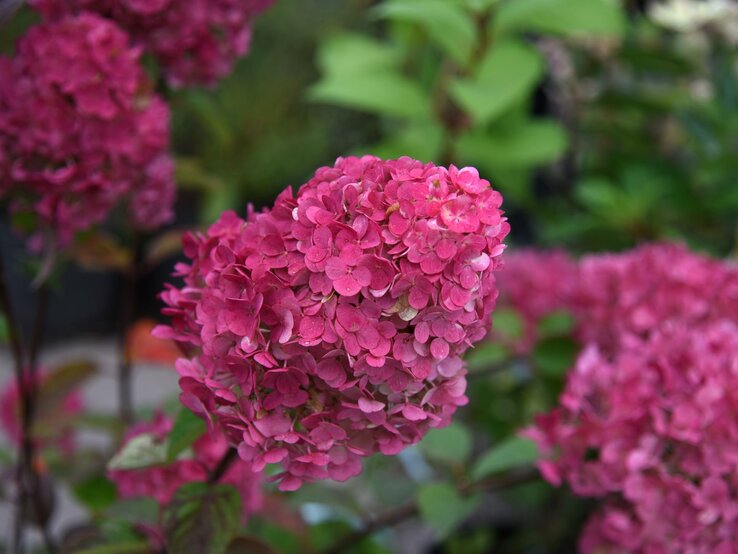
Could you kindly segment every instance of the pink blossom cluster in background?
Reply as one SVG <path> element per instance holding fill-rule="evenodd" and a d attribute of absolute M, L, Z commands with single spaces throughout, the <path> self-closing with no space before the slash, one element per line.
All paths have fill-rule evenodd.
<path fill-rule="evenodd" d="M 534 426 L 525 432 L 537 442 L 544 456 L 539 466 L 544 477 L 553 484 L 567 483 L 577 495 L 605 498 L 602 509 L 591 519 L 581 539 L 582 552 L 726 553 L 738 551 L 738 495 L 738 329 L 738 273 L 733 265 L 690 252 L 682 246 L 663 244 L 642 247 L 628 253 L 587 256 L 578 263 L 577 284 L 569 306 L 576 318 L 583 348 L 555 410 L 538 417 Z"/>
<path fill-rule="evenodd" d="M 74 425 L 74 418 L 83 411 L 83 400 L 79 391 L 72 391 L 61 398 L 55 403 L 48 403 L 43 407 L 44 413 L 36 413 L 36 418 L 43 421 L 44 425 L 39 426 L 38 432 L 34 433 L 37 448 L 55 448 L 67 455 L 72 454 L 75 448 Z M 2 429 L 9 441 L 17 447 L 21 446 L 22 434 L 21 399 L 17 383 L 13 378 L 6 386 L 0 394 L 0 422 Z M 42 387 L 47 378 L 42 369 L 40 375 L 36 377 L 36 389 Z M 31 382 L 29 375 L 26 382 Z"/>
<path fill-rule="evenodd" d="M 158 329 L 159 336 L 176 339 L 191 353 L 191 358 L 178 360 L 182 402 L 197 414 L 219 424 L 244 459 L 253 461 L 257 468 L 280 461 L 285 471 L 277 477 L 283 490 L 297 489 L 305 481 L 328 478 L 344 480 L 361 472 L 360 458 L 375 452 L 393 454 L 420 440 L 429 428 L 447 424 L 458 406 L 467 403 L 463 351 L 485 336 L 497 294 L 494 276 L 509 228 L 500 208 L 502 198 L 473 168 L 447 169 L 405 158 L 389 161 L 368 157 L 339 159 L 334 167 L 323 167 L 293 196 L 289 189 L 280 195 L 271 211 L 250 214 L 246 222 L 229 211 L 205 234 L 186 238 L 185 253 L 192 261 L 176 268 L 185 283 L 180 289 L 170 285 L 163 295 L 172 326 Z"/>
<path fill-rule="evenodd" d="M 221 434 L 205 434 L 191 446 L 191 456 L 184 455 L 172 463 L 128 470 L 117 469 L 108 471 L 108 476 L 116 485 L 119 495 L 123 498 L 148 497 L 154 498 L 161 506 L 167 505 L 178 488 L 186 483 L 206 481 L 210 472 L 218 465 L 229 447 Z M 242 460 L 234 460 L 218 482 L 232 485 L 238 490 L 242 503 L 242 517 L 244 521 L 261 507 L 263 500 L 261 485 L 263 480 L 260 473 L 253 471 L 251 465 Z M 173 421 L 162 414 L 157 414 L 153 421 L 135 424 L 125 435 L 122 448 L 133 439 L 145 435 L 151 435 L 155 442 L 165 443 L 173 427 Z"/>
<path fill-rule="evenodd" d="M 232 70 L 234 62 L 248 51 L 251 38 L 252 19 L 272 4 L 273 0 L 191 0 L 186 2 L 179 0 L 32 0 L 31 4 L 38 8 L 46 17 L 57 18 L 72 13 L 87 11 L 96 13 L 113 20 L 130 34 L 133 40 L 152 53 L 160 65 L 169 83 L 177 87 L 196 84 L 214 84 Z"/>
<path fill-rule="evenodd" d="M 19 40 L 14 57 L 0 57 L 0 194 L 9 199 L 11 212 L 32 217 L 33 221 L 19 226 L 35 232 L 33 243 L 36 249 L 52 236 L 58 247 L 67 245 L 75 234 L 103 221 L 119 201 L 127 200 L 132 223 L 143 230 L 157 227 L 172 219 L 174 198 L 173 163 L 167 152 L 169 141 L 169 109 L 153 92 L 140 63 L 141 50 L 130 46 L 128 36 L 111 22 L 90 13 L 34 26 Z"/>

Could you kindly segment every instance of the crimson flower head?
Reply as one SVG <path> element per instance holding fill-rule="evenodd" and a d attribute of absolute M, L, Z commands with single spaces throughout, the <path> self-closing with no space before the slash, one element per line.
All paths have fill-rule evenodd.
<path fill-rule="evenodd" d="M 509 226 L 500 209 L 502 198 L 473 168 L 440 167 L 406 158 L 388 161 L 369 156 L 340 158 L 333 167 L 323 167 L 294 195 L 286 189 L 269 212 L 250 213 L 246 221 L 229 211 L 205 233 L 187 236 L 184 251 L 191 261 L 176 268 L 185 285 L 168 287 L 163 296 L 172 325 L 154 330 L 158 336 L 176 339 L 189 356 L 178 361 L 183 404 L 222 430 L 243 458 L 258 467 L 281 461 L 284 471 L 277 476 L 282 490 L 296 489 L 305 481 L 327 478 L 345 480 L 361 471 L 360 458 L 378 452 L 393 454 L 421 439 L 429 428 L 446 425 L 457 407 L 466 403 L 463 352 L 486 335 L 497 295 L 494 273 L 499 264 Z"/>
<path fill-rule="evenodd" d="M 31 0 L 31 5 L 36 7 L 46 16 L 52 19 L 84 11 L 95 13 L 112 20 L 127 31 L 134 41 L 150 52 L 158 62 L 170 85 L 177 87 L 200 84 L 213 85 L 221 78 L 229 74 L 235 61 L 248 51 L 251 39 L 251 28 L 254 17 L 270 6 L 274 0 Z"/>
<path fill-rule="evenodd" d="M 130 47 L 128 35 L 111 22 L 90 13 L 32 27 L 19 42 L 13 58 L 0 57 L 0 196 L 7 198 L 12 212 L 33 220 L 24 230 L 33 232 L 38 246 L 45 231 L 60 247 L 68 244 L 76 233 L 103 221 L 118 202 L 125 201 L 133 224 L 142 229 L 154 228 L 172 219 L 174 197 L 173 164 L 167 153 L 169 141 L 169 111 L 165 103 L 153 93 L 140 63 L 141 50 Z"/>
<path fill-rule="evenodd" d="M 632 552 L 655 553 L 729 553 L 738 551 L 738 449 L 735 439 L 738 435 L 738 326 L 731 320 L 718 320 L 695 325 L 671 322 L 654 331 L 647 339 L 622 344 L 616 355 L 608 355 L 595 345 L 588 346 L 579 357 L 556 409 L 537 418 L 535 426 L 526 432 L 537 441 L 545 457 L 538 463 L 544 477 L 553 484 L 567 483 L 577 495 L 604 498 L 602 508 L 590 521 L 581 538 L 581 551 L 586 554 Z"/>

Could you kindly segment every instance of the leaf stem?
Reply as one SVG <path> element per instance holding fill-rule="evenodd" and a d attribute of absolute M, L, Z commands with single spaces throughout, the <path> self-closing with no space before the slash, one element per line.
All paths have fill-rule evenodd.
<path fill-rule="evenodd" d="M 219 462 L 210 473 L 207 480 L 207 484 L 214 484 L 218 482 L 220 478 L 224 475 L 229 468 L 231 464 L 235 461 L 238 456 L 238 451 L 231 446 L 226 452 Z"/>

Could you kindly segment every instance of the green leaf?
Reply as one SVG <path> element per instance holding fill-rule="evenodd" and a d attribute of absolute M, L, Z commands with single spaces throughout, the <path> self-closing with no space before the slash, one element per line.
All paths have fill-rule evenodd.
<path fill-rule="evenodd" d="M 115 485 L 103 475 L 99 475 L 90 478 L 82 482 L 74 487 L 73 491 L 77 499 L 84 505 L 91 510 L 96 512 L 104 509 L 114 503 L 117 497 L 117 493 Z"/>
<path fill-rule="evenodd" d="M 417 83 L 397 73 L 386 71 L 387 72 L 365 73 L 349 76 L 329 76 L 312 86 L 308 92 L 309 99 L 388 116 L 415 118 L 428 118 L 431 114 L 430 99 Z"/>
<path fill-rule="evenodd" d="M 418 502 L 421 516 L 424 520 L 433 530 L 439 539 L 447 537 L 474 509 L 479 501 L 479 497 L 462 498 L 454 487 L 446 483 L 430 483 L 421 487 L 418 494 Z"/>
<path fill-rule="evenodd" d="M 323 41 L 319 50 L 317 63 L 323 73 L 329 76 L 344 77 L 350 75 L 360 75 L 369 71 L 381 71 L 398 67 L 403 59 L 396 48 L 385 43 L 359 34 L 344 33 L 332 36 Z"/>
<path fill-rule="evenodd" d="M 180 454 L 188 448 L 208 430 L 204 421 L 189 410 L 185 408 L 181 408 L 174 423 L 172 430 L 168 438 L 166 456 L 166 462 L 173 462 Z"/>
<path fill-rule="evenodd" d="M 238 531 L 241 514 L 241 502 L 237 489 L 228 485 L 210 485 L 206 483 L 195 482 L 183 485 L 176 492 L 171 502 L 164 511 L 163 526 L 167 549 L 174 554 L 192 552 L 214 554 L 224 554 L 226 550 Z"/>
<path fill-rule="evenodd" d="M 505 346 L 499 343 L 488 341 L 468 351 L 466 358 L 467 364 L 471 372 L 485 369 L 502 362 L 510 357 L 510 352 Z"/>
<path fill-rule="evenodd" d="M 115 454 L 108 464 L 108 469 L 113 470 L 126 470 L 139 469 L 151 466 L 165 463 L 167 459 L 167 444 L 161 441 L 152 433 L 146 433 L 134 437 L 127 442 L 119 452 Z"/>
<path fill-rule="evenodd" d="M 580 350 L 580 346 L 567 336 L 561 337 L 553 337 L 542 340 L 537 344 L 533 353 L 533 359 L 536 370 L 545 375 L 556 378 L 560 378 L 564 376 L 573 365 L 577 354 Z"/>
<path fill-rule="evenodd" d="M 522 466 L 531 464 L 537 460 L 538 456 L 538 450 L 536 444 L 529 439 L 515 436 L 504 441 L 496 445 L 482 455 L 472 470 L 472 476 L 477 480 L 481 479 L 489 475 Z"/>
<path fill-rule="evenodd" d="M 568 312 L 564 310 L 557 310 L 545 316 L 537 323 L 537 333 L 539 337 L 562 336 L 570 334 L 575 325 L 574 317 Z"/>
<path fill-rule="evenodd" d="M 472 436 L 469 430 L 460 423 L 454 423 L 442 429 L 433 429 L 429 431 L 425 437 L 419 444 L 420 449 L 430 458 L 449 464 L 463 464 L 468 458 L 471 452 L 472 446 Z"/>
<path fill-rule="evenodd" d="M 534 166 L 548 163 L 558 158 L 565 152 L 568 145 L 567 135 L 561 125 L 554 121 L 542 120 L 530 120 L 511 128 L 494 132 L 486 132 L 476 131 L 461 137 L 459 144 L 459 151 L 463 156 L 472 160 L 482 160 L 490 166 L 510 168 L 518 168 Z"/>
<path fill-rule="evenodd" d="M 513 339 L 517 339 L 522 338 L 524 331 L 524 323 L 522 318 L 518 312 L 513 309 L 504 308 L 500 308 L 494 311 L 493 322 L 493 330 L 497 333 L 499 333 L 506 337 Z"/>
<path fill-rule="evenodd" d="M 420 120 L 411 122 L 401 130 L 393 134 L 386 140 L 367 149 L 362 150 L 362 153 L 369 153 L 384 159 L 395 159 L 405 155 L 423 161 L 430 161 L 436 159 L 442 148 L 444 131 L 439 124 L 433 121 Z"/>
<path fill-rule="evenodd" d="M 437 44 L 457 63 L 464 65 L 468 62 L 476 41 L 476 27 L 471 17 L 461 6 L 447 0 L 388 0 L 376 8 L 375 12 L 381 17 L 399 21 L 406 21 L 419 25 L 428 35 Z"/>
<path fill-rule="evenodd" d="M 476 76 L 471 79 L 457 79 L 451 83 L 450 92 L 454 99 L 473 119 L 475 124 L 483 125 L 502 115 L 509 108 L 522 100 L 526 99 L 543 75 L 543 62 L 539 54 L 532 48 L 519 41 L 509 40 L 491 47 L 481 63 Z"/>
<path fill-rule="evenodd" d="M 497 32 L 524 31 L 531 31 L 554 35 L 573 36 L 620 37 L 625 31 L 626 21 L 623 11 L 616 0 L 507 0 L 500 7 L 493 21 L 493 30 Z"/>

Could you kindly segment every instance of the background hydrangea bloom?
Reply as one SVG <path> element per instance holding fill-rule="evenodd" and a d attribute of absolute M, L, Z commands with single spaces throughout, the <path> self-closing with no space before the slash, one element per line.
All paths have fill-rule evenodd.
<path fill-rule="evenodd" d="M 229 73 L 236 59 L 248 51 L 251 38 L 251 25 L 254 17 L 271 5 L 273 0 L 192 0 L 185 2 L 174 0 L 36 0 L 31 2 L 47 16 L 56 17 L 81 11 L 94 12 L 114 20 L 131 34 L 132 38 L 152 53 L 161 66 L 170 84 L 176 86 L 195 84 L 212 84 Z"/>
<path fill-rule="evenodd" d="M 61 398 L 58 404 L 44 406 L 44 409 L 53 414 L 53 418 L 48 418 L 35 435 L 36 446 L 41 448 L 50 447 L 57 448 L 68 455 L 75 450 L 75 443 L 73 429 L 73 419 L 83 411 L 83 400 L 79 391 L 73 391 Z M 0 395 L 0 423 L 5 434 L 10 442 L 19 447 L 22 439 L 21 406 L 21 401 L 17 383 L 13 378 L 6 386 Z M 36 389 L 42 386 L 46 378 L 41 371 L 41 375 L 36 377 Z"/>
<path fill-rule="evenodd" d="M 692 252 L 681 245 L 664 243 L 644 246 L 622 254 L 607 254 L 586 256 L 579 261 L 579 281 L 571 304 L 579 323 L 579 336 L 583 343 L 593 342 L 604 348 L 616 348 L 619 343 L 646 337 L 654 328 L 670 321 L 697 323 L 724 317 L 738 322 L 738 273 L 733 265 Z"/>
<path fill-rule="evenodd" d="M 326 478 L 345 480 L 361 471 L 360 458 L 376 451 L 391 455 L 419 440 L 430 427 L 445 426 L 458 406 L 465 403 L 466 371 L 461 356 L 470 345 L 485 337 L 497 294 L 494 276 L 509 228 L 500 208 L 502 197 L 472 168 L 443 168 L 405 158 L 388 162 L 369 156 L 339 159 L 334 167 L 323 167 L 293 196 L 289 189 L 281 194 L 270 212 L 250 213 L 247 222 L 228 211 L 206 234 L 186 237 L 185 252 L 192 262 L 176 269 L 185 282 L 182 288 L 169 287 L 163 295 L 173 326 L 158 329 L 157 335 L 177 339 L 192 358 L 178 360 L 183 403 L 199 415 L 219 424 L 244 459 L 253 460 L 257 467 L 281 461 L 285 471 L 277 477 L 283 490 L 297 489 L 303 481 Z"/>
<path fill-rule="evenodd" d="M 191 457 L 179 459 L 170 464 L 143 468 L 134 470 L 110 470 L 107 475 L 116 485 L 120 496 L 124 498 L 143 497 L 152 497 L 162 506 L 168 503 L 178 488 L 187 483 L 205 481 L 210 473 L 217 465 L 229 447 L 223 436 L 206 434 L 193 444 Z M 262 478 L 261 474 L 253 471 L 249 463 L 237 459 L 228 468 L 219 482 L 232 485 L 237 488 L 242 502 L 244 520 L 261 507 L 263 499 L 261 490 Z M 173 421 L 162 414 L 157 414 L 153 421 L 136 424 L 127 433 L 124 439 L 124 445 L 136 437 L 146 434 L 152 435 L 155 441 L 165 442 L 173 426 Z"/>
<path fill-rule="evenodd" d="M 149 230 L 171 220 L 174 197 L 173 165 L 166 151 L 169 140 L 169 112 L 165 103 L 152 93 L 140 63 L 140 50 L 130 47 L 127 35 L 111 22 L 89 13 L 35 26 L 20 40 L 14 58 L 0 58 L 0 195 L 10 196 L 11 208 L 15 213 L 32 213 L 37 221 L 32 230 L 49 229 L 58 245 L 68 244 L 74 234 L 104 220 L 116 203 L 127 197 L 133 225 Z"/>
<path fill-rule="evenodd" d="M 738 528 L 738 412 L 738 328 L 732 321 L 720 320 L 699 325 L 669 322 L 643 341 L 621 346 L 611 359 L 593 344 L 582 353 L 570 377 L 557 409 L 537 418 L 535 427 L 527 431 L 540 445 L 545 457 L 539 466 L 545 478 L 556 485 L 566 481 L 577 495 L 611 498 L 602 512 L 596 516 L 582 539 L 583 552 L 600 552 L 599 547 L 609 544 L 612 552 L 734 552 L 738 546 L 736 539 Z"/>

